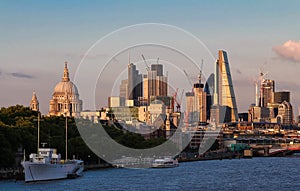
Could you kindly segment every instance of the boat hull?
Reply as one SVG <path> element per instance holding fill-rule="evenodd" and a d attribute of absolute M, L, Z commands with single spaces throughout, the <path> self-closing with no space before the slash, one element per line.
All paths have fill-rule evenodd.
<path fill-rule="evenodd" d="M 25 182 L 43 181 L 50 180 L 65 179 L 70 177 L 70 175 L 73 176 L 81 176 L 81 175 L 83 171 L 83 166 L 81 166 L 77 163 L 75 162 L 71 163 L 59 164 L 55 164 L 35 163 L 27 161 L 23 163 L 24 170 L 25 176 Z"/>

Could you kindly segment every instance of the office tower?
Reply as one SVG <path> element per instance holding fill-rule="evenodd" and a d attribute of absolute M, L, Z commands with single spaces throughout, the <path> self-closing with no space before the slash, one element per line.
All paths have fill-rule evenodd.
<path fill-rule="evenodd" d="M 147 75 L 144 75 L 143 78 L 143 97 L 148 100 L 148 103 L 149 105 L 151 100 L 150 100 L 152 96 L 167 96 L 168 90 L 168 86 L 167 82 L 168 80 L 167 76 L 164 76 L 163 73 L 163 65 L 159 64 L 154 64 L 152 65 L 151 66 L 151 70 L 148 71 Z"/>
<path fill-rule="evenodd" d="M 290 102 L 290 92 L 284 91 L 280 91 L 282 92 L 273 92 L 273 98 L 272 102 L 275 103 L 279 104 L 285 101 Z"/>
<path fill-rule="evenodd" d="M 161 64 L 152 64 L 151 67 L 151 71 L 156 71 L 157 72 L 157 76 L 163 76 L 163 65 Z"/>
<path fill-rule="evenodd" d="M 136 68 L 136 67 L 133 63 L 129 63 L 131 64 L 128 64 L 128 100 L 134 100 L 136 103 L 140 96 L 141 98 L 143 93 L 142 88 L 142 76 Z"/>
<path fill-rule="evenodd" d="M 291 125 L 293 121 L 293 113 L 292 106 L 289 102 L 285 101 L 279 105 L 278 110 L 277 121 L 283 125 Z"/>
<path fill-rule="evenodd" d="M 207 101 L 207 94 L 208 93 L 204 92 L 203 86 L 204 88 L 204 85 L 200 83 L 195 83 L 194 86 L 195 104 L 196 108 L 195 108 L 199 113 L 199 122 L 206 122 L 207 120 Z"/>
<path fill-rule="evenodd" d="M 128 96 L 128 80 L 126 79 L 127 80 L 122 80 L 120 85 L 119 96 L 120 97 L 126 99 L 128 99 L 127 94 Z"/>
<path fill-rule="evenodd" d="M 206 99 L 207 106 L 206 104 L 207 110 L 207 119 L 210 119 L 210 110 L 213 104 L 214 104 L 213 100 L 214 88 L 214 79 L 215 77 L 213 73 L 208 77 L 208 78 L 205 84 L 204 88 L 204 92 L 206 92 L 207 96 L 207 101 Z"/>
<path fill-rule="evenodd" d="M 224 51 L 220 50 L 218 55 L 218 59 L 215 66 L 215 77 L 214 84 L 215 82 L 214 89 L 214 103 L 215 105 L 228 106 L 229 109 L 230 107 L 231 113 L 231 118 L 232 122 L 236 122 L 238 119 L 237 105 L 236 102 L 234 90 L 232 81 L 227 53 Z"/>
<path fill-rule="evenodd" d="M 267 107 L 268 105 L 268 103 L 272 103 L 272 96 L 275 90 L 275 85 L 274 80 L 266 79 L 264 79 L 261 85 L 261 96 L 263 97 L 260 97 L 260 106 L 263 107 Z"/>
<path fill-rule="evenodd" d="M 197 111 L 196 113 L 195 100 L 195 96 L 194 92 L 188 92 L 185 94 L 186 98 L 186 122 L 189 124 L 193 124 L 191 123 L 198 122 L 199 120 L 199 115 Z"/>

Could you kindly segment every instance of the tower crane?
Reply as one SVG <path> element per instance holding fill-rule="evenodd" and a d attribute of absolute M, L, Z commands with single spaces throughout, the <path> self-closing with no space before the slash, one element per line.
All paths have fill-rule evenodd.
<path fill-rule="evenodd" d="M 149 71 L 150 69 L 149 65 L 147 63 L 145 58 L 143 54 L 141 55 L 143 59 L 146 66 L 146 70 Z"/>

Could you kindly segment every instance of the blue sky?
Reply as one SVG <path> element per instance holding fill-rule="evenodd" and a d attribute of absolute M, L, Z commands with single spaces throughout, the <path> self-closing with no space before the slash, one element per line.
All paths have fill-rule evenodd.
<path fill-rule="evenodd" d="M 298 81 L 299 61 L 292 60 L 284 54 L 279 55 L 272 50 L 274 46 L 280 46 L 289 40 L 299 42 L 300 26 L 299 1 L 213 1 L 153 1 L 58 1 L 54 3 L 50 1 L 0 1 L 0 86 L 2 90 L 0 102 L 0 106 L 6 106 L 18 104 L 29 105 L 33 89 L 37 92 L 40 102 L 42 112 L 47 114 L 49 101 L 52 95 L 55 84 L 60 81 L 62 74 L 64 61 L 67 60 L 70 64 L 71 77 L 73 77 L 83 55 L 98 39 L 111 32 L 125 26 L 142 23 L 162 23 L 177 26 L 193 34 L 203 42 L 216 57 L 218 49 L 227 50 L 229 58 L 240 112 L 246 111 L 249 105 L 254 102 L 254 86 L 252 82 L 257 76 L 260 68 L 269 73 L 267 78 L 276 79 L 276 90 L 287 90 L 292 91 L 292 102 L 295 109 L 300 103 L 300 85 Z M 100 102 L 106 104 L 106 98 L 99 98 Z M 175 39 L 180 43 L 185 44 L 179 39 Z M 213 64 L 208 61 L 206 65 Z"/>

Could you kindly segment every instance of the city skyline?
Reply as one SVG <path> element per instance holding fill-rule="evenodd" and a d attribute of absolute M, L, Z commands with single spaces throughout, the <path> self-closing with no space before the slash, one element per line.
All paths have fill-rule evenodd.
<path fill-rule="evenodd" d="M 151 22 L 164 23 L 180 27 L 190 32 L 203 41 L 210 51 L 217 57 L 216 51 L 223 48 L 229 55 L 229 59 L 238 108 L 241 113 L 248 110 L 250 104 L 255 103 L 255 85 L 253 81 L 258 79 L 260 70 L 268 74 L 267 79 L 276 80 L 276 90 L 291 92 L 291 102 L 294 107 L 294 114 L 298 113 L 300 90 L 296 72 L 300 69 L 299 62 L 299 49 L 300 45 L 298 33 L 300 27 L 297 23 L 299 2 L 294 1 L 288 2 L 258 1 L 244 3 L 220 1 L 221 2 L 195 1 L 174 3 L 169 1 L 159 2 L 160 8 L 156 7 L 158 2 L 122 2 L 112 3 L 108 1 L 87 3 L 83 5 L 78 1 L 72 2 L 72 6 L 67 1 L 57 5 L 45 2 L 32 1 L 26 2 L 0 2 L 1 43 L 0 48 L 0 71 L 1 87 L 6 93 L 1 95 L 0 107 L 18 104 L 29 105 L 33 91 L 36 91 L 40 104 L 40 108 L 43 114 L 48 113 L 49 109 L 48 105 L 54 87 L 61 77 L 61 71 L 64 61 L 68 61 L 70 69 L 70 77 L 73 81 L 76 69 L 88 48 L 101 37 L 117 29 L 128 25 Z M 213 69 L 213 60 L 204 59 L 204 69 Z M 133 62 L 141 60 L 139 53 L 132 53 Z M 100 60 L 106 59 L 106 52 L 94 56 Z M 105 106 L 107 101 L 106 97 L 100 97 L 101 105 Z M 184 41 L 178 39 L 178 43 L 187 46 Z M 92 13 L 86 10 L 91 8 L 98 11 Z M 206 72 L 206 78 L 211 74 Z M 126 59 L 121 62 L 127 63 Z"/>

